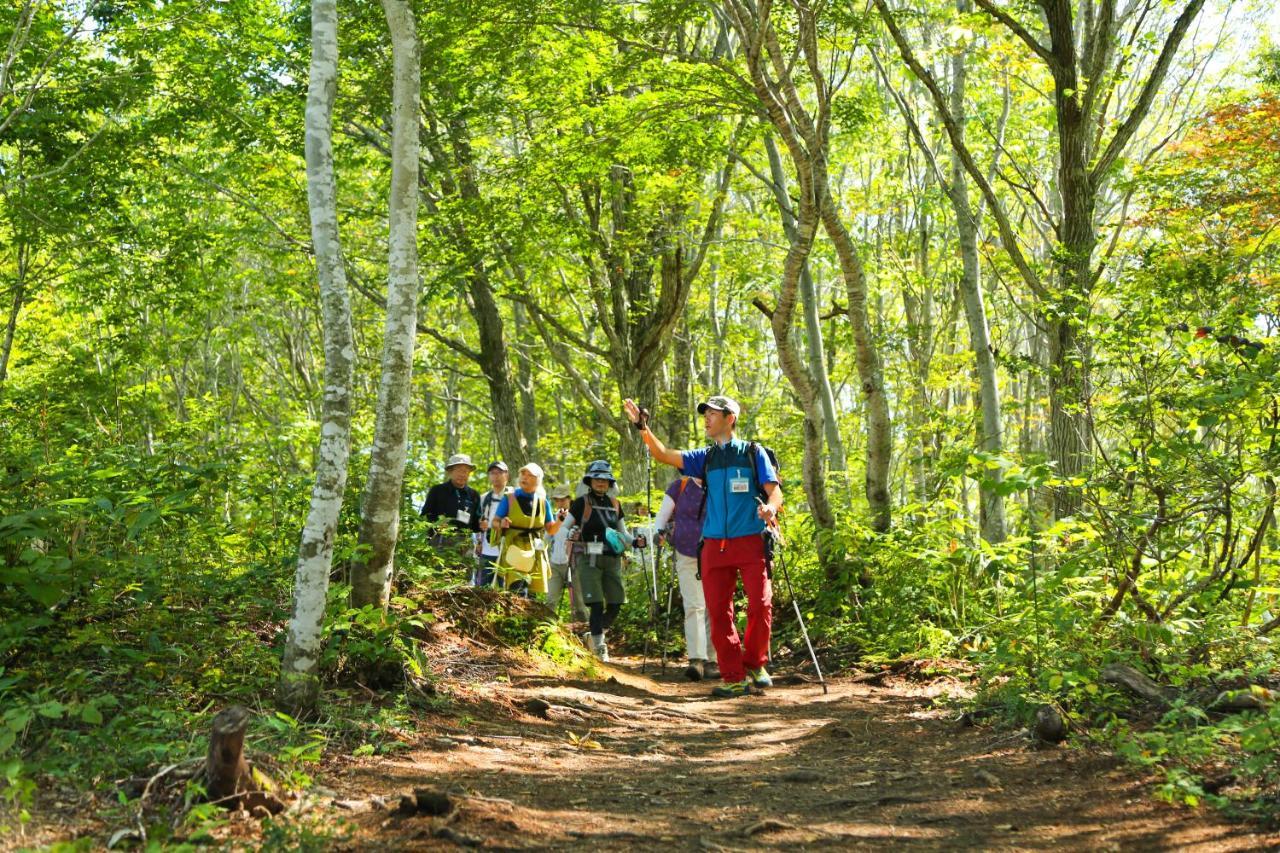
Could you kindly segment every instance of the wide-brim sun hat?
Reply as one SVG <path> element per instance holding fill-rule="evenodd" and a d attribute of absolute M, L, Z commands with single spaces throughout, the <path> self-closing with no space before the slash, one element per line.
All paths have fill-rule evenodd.
<path fill-rule="evenodd" d="M 456 454 L 449 457 L 444 467 L 446 471 L 456 466 L 462 465 L 474 470 L 476 467 L 469 455 L 465 454 Z"/>

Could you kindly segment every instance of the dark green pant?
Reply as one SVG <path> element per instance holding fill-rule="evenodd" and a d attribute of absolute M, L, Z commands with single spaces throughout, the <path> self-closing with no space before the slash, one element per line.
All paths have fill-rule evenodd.
<path fill-rule="evenodd" d="M 575 556 L 574 570 L 580 579 L 583 601 L 585 605 L 598 604 L 623 604 L 626 600 L 622 577 L 622 557 L 618 556 L 597 555 L 593 557 L 580 553 Z"/>

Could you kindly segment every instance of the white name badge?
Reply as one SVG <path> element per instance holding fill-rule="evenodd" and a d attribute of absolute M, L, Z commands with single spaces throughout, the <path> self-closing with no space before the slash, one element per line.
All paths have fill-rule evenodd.
<path fill-rule="evenodd" d="M 735 477 L 730 479 L 730 489 L 732 493 L 739 494 L 744 494 L 749 492 L 750 488 L 750 479 L 745 477 Z"/>
<path fill-rule="evenodd" d="M 588 542 L 586 545 L 586 551 L 588 555 L 602 555 L 604 551 L 604 543 L 600 542 Z"/>
<path fill-rule="evenodd" d="M 471 519 L 471 513 L 467 510 L 458 510 L 456 514 L 456 519 L 459 523 L 468 524 Z"/>

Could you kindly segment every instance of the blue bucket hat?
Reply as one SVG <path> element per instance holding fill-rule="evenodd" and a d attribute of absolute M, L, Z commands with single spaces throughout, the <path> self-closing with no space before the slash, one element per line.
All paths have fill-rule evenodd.
<path fill-rule="evenodd" d="M 593 479 L 603 479 L 608 480 L 611 484 L 616 484 L 616 479 L 613 474 L 610 463 L 605 460 L 597 460 L 590 463 L 582 480 L 583 485 L 590 486 Z"/>

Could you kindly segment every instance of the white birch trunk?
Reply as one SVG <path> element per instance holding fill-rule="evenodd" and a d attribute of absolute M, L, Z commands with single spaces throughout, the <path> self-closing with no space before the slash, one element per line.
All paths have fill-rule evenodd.
<path fill-rule="evenodd" d="M 392 137 L 392 174 L 389 203 L 389 265 L 385 333 L 374 435 L 369 474 L 363 501 L 359 537 L 360 551 L 352 563 L 352 606 L 387 606 L 400 516 L 406 460 L 413 357 L 416 340 L 418 274 L 417 240 L 420 70 L 416 25 L 408 0 L 382 0 L 392 44 L 393 62 Z"/>
<path fill-rule="evenodd" d="M 316 478 L 309 510 L 301 535 L 295 581 L 294 603 L 277 693 L 277 702 L 297 715 L 313 712 L 319 699 L 318 667 L 322 626 L 336 529 L 345 486 L 350 445 L 350 404 L 354 357 L 350 303 L 340 249 L 336 202 L 336 183 L 332 153 L 332 111 L 336 94 L 338 57 L 336 0 L 312 0 L 312 57 L 306 111 L 305 150 L 312 237 L 321 302 L 325 358 L 323 403 L 319 444 L 316 459 Z"/>

